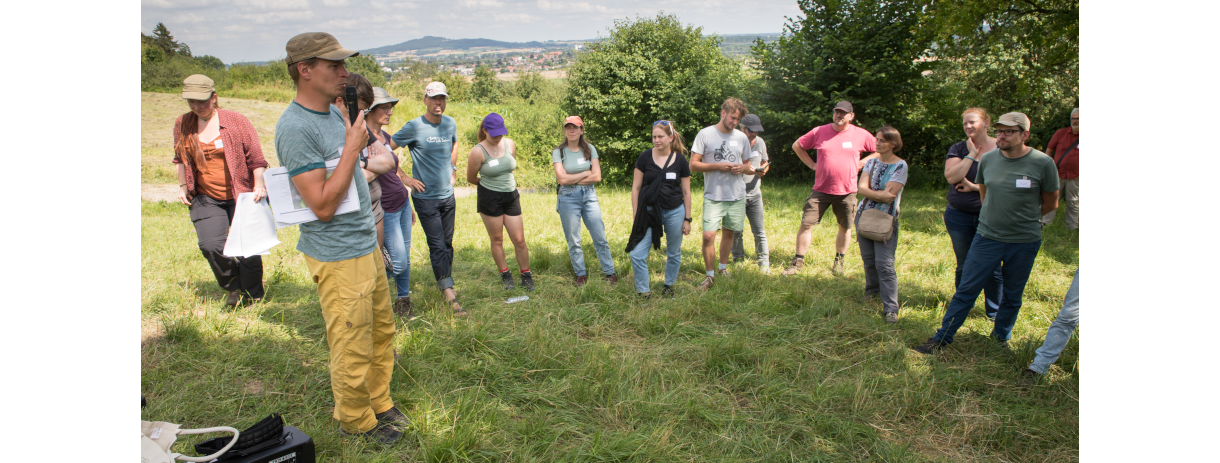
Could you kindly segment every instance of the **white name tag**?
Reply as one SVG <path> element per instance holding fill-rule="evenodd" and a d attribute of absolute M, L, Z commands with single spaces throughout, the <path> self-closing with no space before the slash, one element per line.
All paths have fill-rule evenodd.
<path fill-rule="evenodd" d="M 218 138 L 215 139 L 215 147 L 218 149 L 224 148 L 222 139 L 218 137 Z"/>
<path fill-rule="evenodd" d="M 735 140 L 730 140 L 729 142 L 729 146 L 732 147 L 734 147 L 739 146 L 739 142 Z"/>
<path fill-rule="evenodd" d="M 755 157 L 761 157 L 761 153 L 758 151 L 752 151 L 752 156 Z"/>
<path fill-rule="evenodd" d="M 577 163 L 578 165 L 582 165 L 587 163 L 587 161 L 585 158 L 581 157 L 577 159 Z"/>
<path fill-rule="evenodd" d="M 848 141 L 842 143 L 842 148 L 847 149 L 849 149 L 853 147 L 852 142 Z"/>
<path fill-rule="evenodd" d="M 490 166 L 498 166 L 499 164 L 499 160 L 497 159 L 493 159 L 488 162 L 489 167 Z"/>
<path fill-rule="evenodd" d="M 673 172 L 667 172 L 665 178 L 668 180 L 672 180 L 677 179 L 677 174 Z"/>
<path fill-rule="evenodd" d="M 1031 188 L 1031 182 L 1032 181 L 1027 178 L 1022 178 L 1024 179 L 1017 179 L 1016 182 L 1016 188 Z"/>

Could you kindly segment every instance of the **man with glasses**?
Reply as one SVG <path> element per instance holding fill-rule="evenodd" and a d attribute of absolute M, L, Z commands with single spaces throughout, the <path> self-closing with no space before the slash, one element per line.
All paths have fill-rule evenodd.
<path fill-rule="evenodd" d="M 1078 230 L 1079 222 L 1078 146 L 1079 136 L 1079 108 L 1073 108 L 1070 117 L 1070 127 L 1060 129 L 1053 135 L 1047 146 L 1047 152 L 1053 156 L 1057 166 L 1061 189 L 1061 195 L 1064 199 L 1066 204 L 1065 218 L 1067 230 Z M 1055 209 L 1042 217 L 1041 222 L 1043 226 L 1050 225 L 1055 217 Z"/>
<path fill-rule="evenodd" d="M 716 274 L 713 268 L 716 252 L 715 245 L 716 233 L 723 227 L 719 256 L 719 275 L 728 276 L 727 265 L 735 234 L 744 231 L 746 189 L 742 174 L 750 167 L 749 159 L 752 155 L 748 136 L 735 128 L 748 112 L 745 104 L 739 99 L 731 97 L 723 101 L 719 122 L 700 131 L 697 135 L 691 149 L 690 171 L 704 173 L 705 179 L 702 227 L 702 249 L 707 277 L 696 289 L 705 290 L 712 288 Z"/>
<path fill-rule="evenodd" d="M 1002 156 L 991 153 L 983 155 L 977 171 L 976 180 L 982 202 L 978 228 L 964 265 L 960 283 L 942 321 L 942 327 L 922 345 L 915 347 L 916 352 L 928 354 L 952 342 L 956 333 L 973 307 L 986 279 L 992 278 L 995 268 L 1000 267 L 1003 277 L 1001 301 L 990 336 L 1005 350 L 1021 306 L 1023 292 L 1041 245 L 1041 228 L 1038 219 L 1058 206 L 1059 179 L 1054 160 L 1043 153 L 1025 145 L 1029 137 L 1030 121 L 1025 114 L 1013 112 L 1000 116 L 994 125 L 997 129 L 997 149 Z"/>
<path fill-rule="evenodd" d="M 789 267 L 783 271 L 782 275 L 794 275 L 804 267 L 804 256 L 810 244 L 813 225 L 818 225 L 826 210 L 833 210 L 839 226 L 835 244 L 836 254 L 831 272 L 838 275 L 843 273 L 845 254 L 848 248 L 851 223 L 855 212 L 858 174 L 868 158 L 861 159 L 862 153 L 875 153 L 876 138 L 866 130 L 853 125 L 854 115 L 852 104 L 847 101 L 839 101 L 833 109 L 833 123 L 816 127 L 798 139 L 792 146 L 801 161 L 815 172 L 815 182 L 810 195 L 803 206 L 803 214 L 796 241 L 796 252 Z M 810 157 L 809 151 L 816 149 L 816 161 Z"/>

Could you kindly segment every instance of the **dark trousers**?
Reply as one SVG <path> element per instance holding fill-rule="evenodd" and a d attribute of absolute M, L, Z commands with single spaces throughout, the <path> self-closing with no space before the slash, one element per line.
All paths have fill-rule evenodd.
<path fill-rule="evenodd" d="M 1021 308 L 1023 292 L 1040 248 L 1041 240 L 1027 243 L 1007 243 L 991 240 L 976 234 L 967 257 L 960 284 L 946 311 L 941 327 L 932 338 L 952 344 L 955 334 L 964 322 L 980 293 L 993 276 L 994 269 L 998 266 L 1002 274 L 1002 295 L 991 337 L 1003 341 L 1009 340 Z"/>
<path fill-rule="evenodd" d="M 223 255 L 223 251 L 236 205 L 235 200 L 219 200 L 203 195 L 195 195 L 190 206 L 190 217 L 196 229 L 200 250 L 210 266 L 219 285 L 227 291 L 241 290 L 245 298 L 260 299 L 265 295 L 262 280 L 263 272 L 261 256 L 242 257 L 234 258 Z"/>
<path fill-rule="evenodd" d="M 417 218 L 424 233 L 429 248 L 430 262 L 439 289 L 443 291 L 454 286 L 452 275 L 452 265 L 454 250 L 452 243 L 455 225 L 456 202 L 454 196 L 441 199 L 423 199 L 412 195 L 412 202 L 415 208 Z"/>
<path fill-rule="evenodd" d="M 979 220 L 979 215 L 960 211 L 947 205 L 943 218 L 947 232 L 950 237 L 956 260 L 954 290 L 960 286 L 963 271 L 967 257 L 977 231 Z M 994 271 L 991 278 L 985 280 L 983 292 L 985 296 L 985 314 L 987 318 L 995 320 L 1002 297 L 1001 291 L 1003 280 L 1000 268 L 998 266 Z"/>

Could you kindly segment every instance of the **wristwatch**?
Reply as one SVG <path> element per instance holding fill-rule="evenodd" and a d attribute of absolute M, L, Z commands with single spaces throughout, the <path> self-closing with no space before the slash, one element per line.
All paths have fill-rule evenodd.
<path fill-rule="evenodd" d="M 692 222 L 692 218 L 691 217 L 687 217 L 683 219 L 685 220 L 683 221 L 688 222 Z"/>
<path fill-rule="evenodd" d="M 456 172 L 458 169 L 456 165 L 452 165 L 452 170 Z"/>

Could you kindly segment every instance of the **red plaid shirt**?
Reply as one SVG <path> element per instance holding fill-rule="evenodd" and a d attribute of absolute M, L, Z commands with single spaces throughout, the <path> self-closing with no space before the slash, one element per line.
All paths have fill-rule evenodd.
<path fill-rule="evenodd" d="M 236 112 L 217 108 L 220 127 L 219 131 L 225 152 L 225 158 L 232 181 L 230 187 L 232 198 L 236 199 L 240 193 L 252 191 L 254 186 L 253 169 L 264 168 L 269 166 L 264 158 L 258 136 L 251 123 L 243 116 Z M 192 160 L 185 171 L 185 182 L 191 194 L 195 194 L 195 168 Z M 180 139 L 180 126 L 183 116 L 179 116 L 174 125 L 174 146 L 177 147 Z M 172 163 L 183 163 L 176 149 Z"/>

